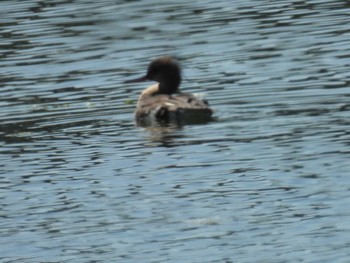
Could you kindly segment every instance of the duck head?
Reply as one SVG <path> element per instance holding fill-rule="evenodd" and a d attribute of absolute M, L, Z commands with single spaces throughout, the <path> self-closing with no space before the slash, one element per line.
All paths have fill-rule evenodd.
<path fill-rule="evenodd" d="M 181 69 L 177 61 L 171 57 L 165 56 L 167 57 L 161 57 L 151 62 L 148 67 L 146 75 L 139 78 L 127 81 L 125 82 L 128 83 L 140 82 L 142 81 L 151 80 L 155 81 L 159 83 L 159 94 L 172 94 L 178 92 L 181 81 Z"/>

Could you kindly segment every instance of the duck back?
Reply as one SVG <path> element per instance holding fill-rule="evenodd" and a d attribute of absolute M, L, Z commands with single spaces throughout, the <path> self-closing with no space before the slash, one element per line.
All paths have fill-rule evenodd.
<path fill-rule="evenodd" d="M 160 94 L 158 95 L 152 96 L 139 101 L 139 104 L 135 113 L 136 119 L 139 121 L 150 121 L 154 120 L 162 122 L 180 122 L 185 124 L 188 123 L 201 123 L 206 122 L 210 120 L 212 115 L 212 111 L 209 106 L 207 101 L 200 99 L 195 96 L 191 94 L 182 94 L 174 95 Z"/>

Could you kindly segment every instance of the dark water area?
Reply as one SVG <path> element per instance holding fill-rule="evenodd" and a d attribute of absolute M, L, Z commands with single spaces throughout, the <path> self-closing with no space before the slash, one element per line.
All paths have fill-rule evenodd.
<path fill-rule="evenodd" d="M 1 0 L 0 5 L 0 205 L 0 262 L 192 262 L 349 262 L 350 258 L 350 116 L 350 3 L 346 1 L 163 1 L 91 1 L 85 0 L 29 1 Z M 124 80 L 143 75 L 150 60 L 163 55 L 172 55 L 182 63 L 184 76 L 181 90 L 194 93 L 204 93 L 215 113 L 215 120 L 206 124 L 141 128 L 135 125 L 133 114 L 138 96 L 149 83 L 124 84 Z"/>

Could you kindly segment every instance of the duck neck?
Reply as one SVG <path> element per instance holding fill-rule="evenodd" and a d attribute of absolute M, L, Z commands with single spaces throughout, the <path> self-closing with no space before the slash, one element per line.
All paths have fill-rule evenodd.
<path fill-rule="evenodd" d="M 159 94 L 170 94 L 179 93 L 179 87 L 181 82 L 181 78 L 175 78 L 177 79 L 173 79 L 170 81 L 161 81 L 159 84 Z"/>

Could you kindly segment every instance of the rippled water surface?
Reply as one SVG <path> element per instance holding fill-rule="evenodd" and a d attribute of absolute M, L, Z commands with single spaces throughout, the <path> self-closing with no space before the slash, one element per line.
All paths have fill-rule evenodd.
<path fill-rule="evenodd" d="M 0 262 L 231 262 L 349 262 L 350 258 L 350 112 L 350 6 L 348 1 L 257 1 L 99 1 L 77 0 L 29 1 L 1 0 L 0 5 L 0 145 L 0 252 Z M 183 66 L 184 78 L 182 89 L 188 92 L 204 92 L 215 111 L 215 121 L 202 125 L 196 125 L 141 128 L 134 125 L 133 114 L 138 94 L 149 83 L 123 84 L 124 80 L 143 75 L 150 60 L 163 55 L 176 56 Z"/>

